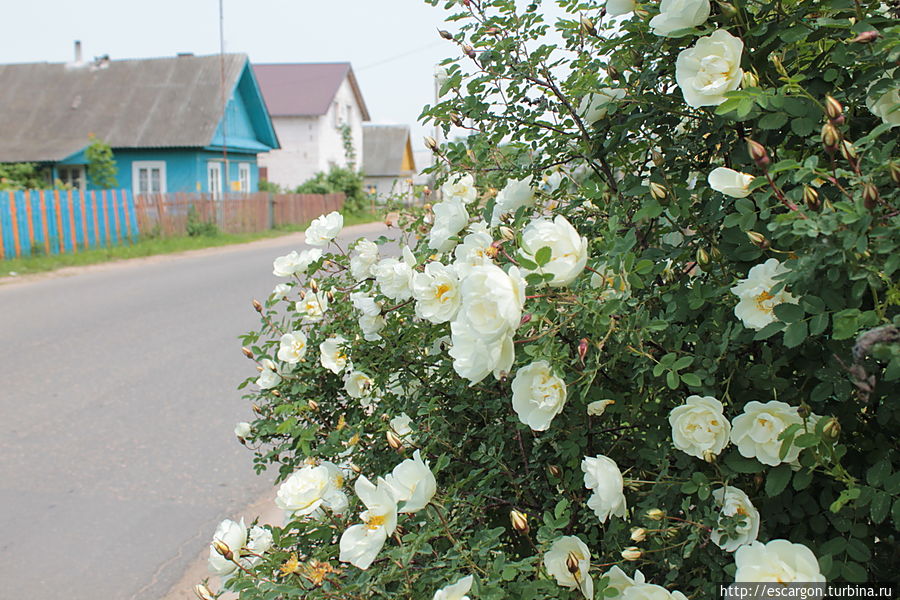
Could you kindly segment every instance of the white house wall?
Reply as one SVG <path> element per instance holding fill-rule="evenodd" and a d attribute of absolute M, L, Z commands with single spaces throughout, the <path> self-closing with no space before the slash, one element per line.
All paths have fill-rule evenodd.
<path fill-rule="evenodd" d="M 362 163 L 363 136 L 361 111 L 348 80 L 346 78 L 339 88 L 327 113 L 320 116 L 292 117 L 273 117 L 272 120 L 282 149 L 259 155 L 259 166 L 267 168 L 267 180 L 288 189 L 292 189 L 314 176 L 317 172 L 328 171 L 332 165 L 347 166 L 341 133 L 335 123 L 346 121 L 349 106 L 349 120 L 356 156 L 357 170 Z M 339 111 L 337 121 L 335 117 L 336 104 Z"/>

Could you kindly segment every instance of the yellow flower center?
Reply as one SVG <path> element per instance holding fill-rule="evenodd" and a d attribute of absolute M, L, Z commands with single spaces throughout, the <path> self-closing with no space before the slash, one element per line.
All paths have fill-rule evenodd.
<path fill-rule="evenodd" d="M 775 297 L 767 291 L 764 291 L 755 298 L 755 302 L 758 310 L 763 312 L 770 313 L 773 311 L 774 305 L 772 304 L 766 304 L 768 300 L 772 300 Z"/>
<path fill-rule="evenodd" d="M 435 295 L 439 301 L 444 301 L 444 296 L 452 287 L 446 284 L 445 284 L 441 284 L 437 287 Z"/>
<path fill-rule="evenodd" d="M 386 518 L 384 515 L 377 515 L 369 518 L 366 522 L 366 527 L 371 530 L 374 530 L 384 525 Z"/>

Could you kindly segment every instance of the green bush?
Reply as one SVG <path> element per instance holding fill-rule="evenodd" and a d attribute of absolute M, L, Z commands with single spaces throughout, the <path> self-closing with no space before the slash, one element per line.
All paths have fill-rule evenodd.
<path fill-rule="evenodd" d="M 880 2 L 835 0 L 728 4 L 691 0 L 678 6 L 558 1 L 565 16 L 548 25 L 538 2 L 519 13 L 513 0 L 446 2 L 456 58 L 449 61 L 440 101 L 422 114 L 429 123 L 472 123 L 472 138 L 440 147 L 441 202 L 399 216 L 401 257 L 361 240 L 345 252 L 280 257 L 275 270 L 290 277 L 259 309 L 262 325 L 243 340 L 261 370 L 243 383 L 257 416 L 238 435 L 256 451 L 256 467 L 278 470 L 280 506 L 291 514 L 285 525 L 228 538 L 256 552 L 215 568 L 243 598 L 462 598 L 463 591 L 440 590 L 471 575 L 471 599 L 716 598 L 720 585 L 738 581 L 893 581 L 900 554 L 900 402 L 899 165 L 896 159 L 900 27 Z"/>
<path fill-rule="evenodd" d="M 186 227 L 186 232 L 189 237 L 212 237 L 218 235 L 219 230 L 215 222 L 209 221 L 201 221 L 196 207 L 192 204 L 189 208 L 187 216 Z"/>
<path fill-rule="evenodd" d="M 363 173 L 340 167 L 331 167 L 328 172 L 319 172 L 312 178 L 297 187 L 295 193 L 323 194 L 338 193 L 344 193 L 346 198 L 342 212 L 346 214 L 357 214 L 367 209 L 369 205 L 363 186 L 364 177 Z"/>

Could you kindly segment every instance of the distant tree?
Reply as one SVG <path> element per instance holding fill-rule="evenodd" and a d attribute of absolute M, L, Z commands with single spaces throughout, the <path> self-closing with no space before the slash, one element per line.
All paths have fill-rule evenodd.
<path fill-rule="evenodd" d="M 366 195 L 363 188 L 363 174 L 350 169 L 334 166 L 327 172 L 320 172 L 296 188 L 296 193 L 313 193 L 317 194 L 344 193 L 346 197 L 344 208 L 344 213 L 354 213 L 363 210 L 366 205 Z"/>
<path fill-rule="evenodd" d="M 89 138 L 91 141 L 85 152 L 86 157 L 88 161 L 87 168 L 87 174 L 91 182 L 96 186 L 100 188 L 107 189 L 118 186 L 117 177 L 118 169 L 110 146 L 105 142 L 94 135 L 90 133 Z"/>
<path fill-rule="evenodd" d="M 45 174 L 35 163 L 7 163 L 5 164 L 0 164 L 0 190 L 38 189 L 48 187 Z"/>

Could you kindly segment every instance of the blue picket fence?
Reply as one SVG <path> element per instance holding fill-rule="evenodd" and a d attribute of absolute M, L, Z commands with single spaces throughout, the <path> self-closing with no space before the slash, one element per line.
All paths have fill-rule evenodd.
<path fill-rule="evenodd" d="M 138 224 L 133 195 L 128 190 L 103 190 L 91 191 L 69 190 L 26 190 L 22 191 L 0 191 L 0 259 L 45 254 L 73 253 L 92 248 L 112 246 L 135 241 L 138 235 Z"/>

